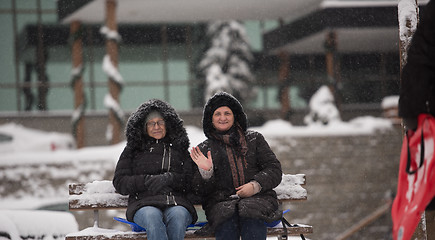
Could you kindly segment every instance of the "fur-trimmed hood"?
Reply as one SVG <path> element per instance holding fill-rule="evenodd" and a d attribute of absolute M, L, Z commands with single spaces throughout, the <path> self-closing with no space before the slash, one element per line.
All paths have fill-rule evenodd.
<path fill-rule="evenodd" d="M 125 131 L 127 142 L 127 147 L 130 147 L 134 149 L 140 149 L 150 144 L 153 140 L 153 138 L 149 137 L 144 131 L 145 120 L 149 113 L 156 110 L 162 115 L 166 125 L 166 135 L 163 140 L 164 141 L 172 144 L 172 146 L 183 152 L 187 151 L 190 144 L 186 131 L 183 125 L 183 121 L 176 112 L 172 106 L 162 100 L 156 99 L 152 99 L 145 102 L 138 107 L 136 111 L 131 114 L 127 122 Z"/>
<path fill-rule="evenodd" d="M 235 120 L 240 126 L 245 133 L 248 126 L 248 122 L 247 117 L 240 102 L 234 97 L 232 95 L 225 92 L 218 92 L 208 100 L 204 108 L 203 113 L 203 117 L 202 121 L 204 134 L 207 138 L 211 138 L 211 132 L 215 131 L 212 123 L 212 117 L 215 110 L 220 107 L 225 106 L 229 107 L 232 111 L 234 115 Z"/>

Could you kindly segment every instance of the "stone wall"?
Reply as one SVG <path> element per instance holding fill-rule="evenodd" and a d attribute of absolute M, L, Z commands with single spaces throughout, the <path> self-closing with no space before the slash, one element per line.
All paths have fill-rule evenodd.
<path fill-rule="evenodd" d="M 276 139 L 267 139 L 271 142 L 281 142 L 277 145 L 273 144 L 274 150 L 281 162 L 284 172 L 293 174 L 300 173 L 305 173 L 307 178 L 308 201 L 292 203 L 287 206 L 291 211 L 286 216 L 289 221 L 309 224 L 314 227 L 314 233 L 307 237 L 314 239 L 334 239 L 339 235 L 386 203 L 396 191 L 397 178 L 402 140 L 400 128 L 396 128 L 390 131 L 373 135 L 314 137 L 288 137 Z M 390 211 L 379 219 L 366 227 L 349 239 L 389 239 L 391 228 Z"/>
<path fill-rule="evenodd" d="M 40 130 L 67 133 L 71 134 L 72 130 L 71 117 L 72 112 L 57 112 L 53 111 L 43 112 L 34 112 L 0 113 L 0 124 L 13 123 L 19 124 L 29 128 L 39 129 Z M 107 112 L 103 111 L 87 111 L 85 115 L 85 146 L 104 146 L 109 144 L 105 137 L 107 126 L 109 122 Z M 246 110 L 250 122 L 250 126 L 260 126 L 266 121 L 280 118 L 280 113 L 278 109 L 267 110 L 263 109 L 254 111 Z M 341 114 L 344 122 L 359 116 L 369 116 L 380 117 L 383 111 L 378 107 L 371 107 L 366 109 L 344 108 Z M 180 117 L 184 120 L 184 124 L 202 127 L 202 109 L 195 109 L 187 112 L 180 112 Z M 290 122 L 294 125 L 303 125 L 303 117 L 307 114 L 307 110 L 295 110 L 290 117 Z M 125 112 L 125 120 L 127 120 L 131 112 Z M 126 139 L 123 132 L 121 134 L 122 140 Z"/>
<path fill-rule="evenodd" d="M 289 204 L 286 208 L 292 209 L 286 216 L 290 222 L 305 223 L 314 226 L 314 233 L 306 237 L 318 240 L 334 239 L 349 228 L 387 202 L 392 193 L 396 192 L 396 185 L 402 139 L 401 129 L 395 128 L 386 132 L 369 135 L 313 137 L 292 137 L 266 138 L 281 162 L 284 172 L 292 174 L 305 173 L 307 180 L 308 200 Z M 13 196 L 19 197 L 25 191 L 27 195 L 31 189 L 38 189 L 33 195 L 40 195 L 46 188 L 49 193 L 58 195 L 67 194 L 67 182 L 86 182 L 94 180 L 112 179 L 115 162 L 102 160 L 49 165 L 45 164 L 26 166 L 19 166 L 12 164 L 0 167 L 0 194 L 5 198 Z M 391 228 L 390 212 L 366 227 L 350 238 L 359 240 L 370 239 L 388 239 Z M 75 212 L 81 230 L 92 225 L 92 213 L 85 213 Z M 124 216 L 118 211 L 106 211 L 101 218 L 103 223 L 101 227 L 113 227 L 113 216 Z M 86 172 L 92 168 L 94 172 Z M 35 188 L 35 184 L 41 187 Z M 22 173 L 32 173 L 27 175 Z"/>

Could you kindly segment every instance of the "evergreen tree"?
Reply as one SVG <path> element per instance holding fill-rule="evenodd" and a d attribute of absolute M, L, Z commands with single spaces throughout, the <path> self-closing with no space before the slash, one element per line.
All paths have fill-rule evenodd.
<path fill-rule="evenodd" d="M 256 92 L 253 88 L 254 77 L 251 71 L 251 66 L 253 57 L 244 26 L 240 21 L 216 21 L 208 25 L 207 32 L 208 45 L 206 46 L 206 50 L 198 65 L 199 74 L 198 77 L 204 84 L 204 99 L 206 100 L 216 92 L 225 91 L 231 94 L 241 101 L 242 103 L 255 96 Z"/>

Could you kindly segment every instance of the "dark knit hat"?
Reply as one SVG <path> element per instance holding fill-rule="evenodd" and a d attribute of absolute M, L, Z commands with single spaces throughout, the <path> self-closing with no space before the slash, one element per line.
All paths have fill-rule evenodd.
<path fill-rule="evenodd" d="M 204 108 L 202 121 L 203 125 L 203 130 L 206 137 L 210 137 L 210 134 L 213 130 L 212 117 L 215 110 L 220 107 L 225 106 L 229 107 L 232 111 L 234 115 L 235 120 L 241 127 L 243 131 L 246 131 L 248 126 L 247 117 L 240 102 L 234 97 L 231 94 L 224 92 L 217 93 L 208 100 Z"/>

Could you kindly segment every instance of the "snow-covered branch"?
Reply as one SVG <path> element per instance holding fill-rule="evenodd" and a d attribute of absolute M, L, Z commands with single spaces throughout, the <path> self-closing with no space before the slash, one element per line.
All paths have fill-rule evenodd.
<path fill-rule="evenodd" d="M 246 31 L 242 23 L 235 21 L 217 21 L 210 24 L 207 30 L 207 34 L 210 39 L 209 46 L 198 65 L 199 70 L 205 83 L 204 99 L 207 99 L 217 92 L 224 91 L 230 93 L 243 102 L 255 96 L 257 91 L 252 87 L 254 78 L 250 68 L 250 63 L 254 60 L 252 55 Z"/>
<path fill-rule="evenodd" d="M 402 46 L 401 45 L 402 50 L 401 55 L 402 53 L 402 63 L 406 63 L 407 57 L 407 51 L 410 45 L 413 35 L 417 28 L 418 20 L 418 5 L 416 0 L 399 0 L 398 5 L 398 10 L 399 32 L 399 38 L 401 42 Z"/>
<path fill-rule="evenodd" d="M 109 79 L 114 81 L 115 83 L 121 87 L 124 83 L 123 77 L 121 75 L 118 70 L 113 64 L 109 55 L 106 54 L 104 57 L 103 61 L 103 65 L 102 67 L 104 72 L 108 75 Z"/>
<path fill-rule="evenodd" d="M 118 42 L 120 42 L 122 39 L 118 32 L 113 30 L 111 30 L 106 26 L 104 26 L 100 28 L 100 33 L 105 36 L 106 39 L 111 40 Z"/>

